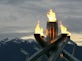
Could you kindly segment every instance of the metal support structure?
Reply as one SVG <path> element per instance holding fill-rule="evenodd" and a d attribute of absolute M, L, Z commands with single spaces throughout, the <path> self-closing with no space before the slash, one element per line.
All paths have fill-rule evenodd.
<path fill-rule="evenodd" d="M 62 51 L 64 57 L 68 60 L 71 61 L 81 61 L 79 60 L 71 54 L 69 53 L 65 50 Z"/>
<path fill-rule="evenodd" d="M 39 34 L 34 34 L 34 36 L 36 40 L 39 44 L 41 47 L 45 47 L 47 44 L 45 40 L 44 41 L 44 37 Z"/>
<path fill-rule="evenodd" d="M 63 49 L 66 44 L 67 41 L 66 41 L 67 40 L 67 35 L 66 34 L 61 34 L 59 37 L 55 39 L 55 42 L 53 42 L 52 44 L 49 45 L 47 45 L 45 47 L 33 55 L 33 56 L 30 57 L 27 61 L 37 61 L 37 59 L 39 59 L 39 57 L 41 57 L 42 55 L 46 55 L 46 52 L 52 52 L 48 58 L 48 61 L 56 61 L 56 59 L 61 56 L 59 56 L 60 55 L 60 53 L 63 53 L 63 55 L 68 61 L 81 61 L 74 57 L 72 54 L 69 53 L 66 50 Z M 40 39 L 41 40 L 39 37 L 37 38 L 38 41 Z M 40 35 L 37 35 L 40 36 Z M 45 41 L 45 40 L 44 41 Z M 43 42 L 42 42 L 43 43 Z M 45 44 L 45 43 L 44 43 Z M 52 51 L 53 51 L 53 52 Z"/>
<path fill-rule="evenodd" d="M 66 38 L 64 41 L 63 39 L 63 43 L 62 41 L 58 46 L 58 49 L 52 53 L 53 54 L 49 57 L 48 61 L 56 61 L 57 59 L 60 55 L 65 46 L 67 42 Z"/>
<path fill-rule="evenodd" d="M 36 53 L 27 60 L 28 61 L 37 61 L 38 58 L 43 55 L 47 53 L 45 52 L 48 52 L 54 49 L 56 49 L 54 50 L 58 49 L 58 45 L 60 45 L 63 41 L 64 40 L 66 39 L 67 35 L 68 34 L 63 34 L 61 35 L 57 38 L 55 42 L 48 46 L 42 49 L 38 52 Z"/>

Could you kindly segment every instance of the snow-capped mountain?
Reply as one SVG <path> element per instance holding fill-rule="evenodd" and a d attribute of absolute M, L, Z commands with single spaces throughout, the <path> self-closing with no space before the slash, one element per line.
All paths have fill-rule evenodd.
<path fill-rule="evenodd" d="M 29 39 L 25 40 L 17 38 L 9 40 L 7 39 L 9 38 L 6 38 L 0 41 L 0 61 L 25 61 L 39 50 L 40 50 L 40 45 L 33 39 Z M 75 55 L 78 59 L 82 60 L 81 55 L 82 57 L 81 52 L 82 54 L 81 50 L 82 52 L 82 47 L 80 46 L 81 47 L 77 46 L 76 49 Z M 73 49 L 74 46 L 72 45 L 66 45 L 65 49 L 71 53 L 72 53 Z M 46 61 L 46 58 L 44 57 L 43 56 L 42 61 Z M 61 61 L 63 59 L 60 59 L 62 58 L 58 59 L 58 61 Z M 31 41 L 31 42 L 30 43 L 30 41 Z M 63 61 L 64 61 L 65 60 L 63 60 Z"/>

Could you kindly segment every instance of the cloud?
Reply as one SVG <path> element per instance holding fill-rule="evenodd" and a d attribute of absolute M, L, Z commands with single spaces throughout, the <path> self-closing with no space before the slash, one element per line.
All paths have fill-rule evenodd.
<path fill-rule="evenodd" d="M 82 46 L 82 33 L 72 33 L 71 38 L 71 40 L 78 44 L 80 46 Z"/>
<path fill-rule="evenodd" d="M 77 1 L 78 0 L 60 0 L 62 1 L 58 0 L 53 1 L 55 0 L 0 0 L 0 30 L 1 28 L 0 33 L 3 32 L 5 33 L 7 29 L 9 31 L 7 32 L 18 30 L 25 30 L 25 31 L 27 30 L 26 27 L 28 28 L 28 27 L 32 29 L 30 30 L 33 30 L 37 21 L 37 20 L 41 20 L 41 24 L 45 29 L 46 25 L 47 24 L 45 24 L 48 19 L 47 19 L 46 15 L 47 11 L 51 8 L 55 11 L 57 15 L 57 19 L 63 21 L 64 24 L 68 27 L 70 31 L 75 32 L 82 32 L 82 26 L 81 28 L 82 20 L 81 22 L 82 16 L 82 10 L 81 6 L 82 6 L 81 0 Z M 14 29 L 16 30 L 11 30 Z M 78 21 L 78 25 L 77 23 Z"/>

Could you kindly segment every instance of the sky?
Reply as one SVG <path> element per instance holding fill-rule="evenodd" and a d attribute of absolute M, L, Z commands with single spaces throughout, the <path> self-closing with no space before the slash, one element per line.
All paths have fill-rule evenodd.
<path fill-rule="evenodd" d="M 46 23 L 48 19 L 46 15 L 49 10 L 52 9 L 54 9 L 52 10 L 56 13 L 57 19 L 58 21 L 62 21 L 63 23 L 74 36 L 74 37 L 78 36 L 77 38 L 81 39 L 82 41 L 82 0 L 0 0 L 0 34 L 3 33 L 23 33 L 34 32 L 34 29 L 36 25 L 38 20 L 40 20 L 41 24 L 41 25 L 44 29 L 44 31 L 46 27 Z"/>
<path fill-rule="evenodd" d="M 35 26 L 38 20 L 40 20 L 41 24 L 41 25 L 45 30 L 46 24 L 46 22 L 48 19 L 46 15 L 49 10 L 52 9 L 56 12 L 58 21 L 62 21 L 65 26 L 67 26 L 70 32 L 78 33 L 82 33 L 82 25 L 81 27 L 82 21 L 82 0 L 0 0 L 0 33 L 8 33 L 19 32 L 19 33 L 23 32 L 27 32 L 34 31 Z"/>

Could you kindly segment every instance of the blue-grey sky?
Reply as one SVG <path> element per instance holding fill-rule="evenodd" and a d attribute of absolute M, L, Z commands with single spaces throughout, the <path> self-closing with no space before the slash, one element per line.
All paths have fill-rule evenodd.
<path fill-rule="evenodd" d="M 6 33 L 21 32 L 27 32 L 34 31 L 34 28 L 38 20 L 40 20 L 42 27 L 44 27 L 45 29 L 46 25 L 46 21 L 48 20 L 46 15 L 49 10 L 49 9 L 53 9 L 56 13 L 57 14 L 57 18 L 58 20 L 63 22 L 63 24 L 67 26 L 70 32 L 77 32 L 75 33 L 81 32 L 82 34 L 82 0 L 0 0 L 0 33 Z"/>

